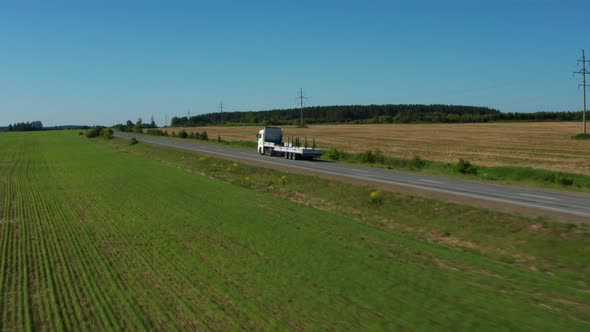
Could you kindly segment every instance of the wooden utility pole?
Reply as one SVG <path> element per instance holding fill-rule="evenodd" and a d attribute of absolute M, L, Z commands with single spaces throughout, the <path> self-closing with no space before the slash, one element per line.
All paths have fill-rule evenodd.
<path fill-rule="evenodd" d="M 221 101 L 220 106 L 220 125 L 223 125 L 223 104 Z"/>
<path fill-rule="evenodd" d="M 586 74 L 590 74 L 586 69 L 586 63 L 590 63 L 590 61 L 585 59 L 585 52 L 586 51 L 582 50 L 582 59 L 578 59 L 578 66 L 581 62 L 582 66 L 582 68 L 579 72 L 574 72 L 574 74 L 581 74 L 582 76 L 582 84 L 578 84 L 580 85 L 578 86 L 583 88 L 583 114 L 582 118 L 583 124 L 583 134 L 587 134 L 586 127 L 586 90 L 588 85 L 586 83 Z"/>

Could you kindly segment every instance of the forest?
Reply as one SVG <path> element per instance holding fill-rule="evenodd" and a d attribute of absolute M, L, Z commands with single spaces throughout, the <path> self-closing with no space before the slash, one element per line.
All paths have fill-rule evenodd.
<path fill-rule="evenodd" d="M 303 123 L 308 124 L 331 123 L 464 123 L 502 121 L 574 121 L 581 120 L 582 112 L 564 112 L 504 113 L 492 108 L 475 106 L 449 105 L 430 105 L 408 104 L 390 105 L 352 105 L 307 107 L 303 109 Z M 180 127 L 219 125 L 291 125 L 300 124 L 300 109 L 292 108 L 261 111 L 210 113 L 188 117 L 172 117 L 171 126 Z"/>

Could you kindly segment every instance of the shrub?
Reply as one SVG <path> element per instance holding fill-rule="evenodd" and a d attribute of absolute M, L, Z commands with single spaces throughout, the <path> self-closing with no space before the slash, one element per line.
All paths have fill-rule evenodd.
<path fill-rule="evenodd" d="M 287 183 L 287 179 L 286 175 L 283 175 L 279 178 L 278 183 L 280 185 L 286 185 Z"/>
<path fill-rule="evenodd" d="M 182 138 L 184 139 L 188 137 L 188 133 L 184 130 L 183 130 L 178 133 L 178 137 Z"/>
<path fill-rule="evenodd" d="M 100 126 L 94 126 L 86 132 L 86 137 L 91 138 L 97 137 L 101 134 L 101 130 L 106 127 Z"/>
<path fill-rule="evenodd" d="M 79 136 L 83 136 L 85 134 L 83 132 L 79 132 L 78 134 Z"/>
<path fill-rule="evenodd" d="M 422 169 L 426 164 L 426 163 L 420 156 L 416 155 L 410 160 L 409 164 L 410 168 L 415 169 Z"/>
<path fill-rule="evenodd" d="M 208 135 L 206 131 L 203 131 L 200 135 L 200 139 L 203 140 L 207 141 L 208 139 Z"/>
<path fill-rule="evenodd" d="M 100 130 L 100 134 L 104 139 L 108 139 L 107 140 L 112 138 L 114 133 L 113 129 L 109 128 L 102 128 L 101 132 Z"/>
<path fill-rule="evenodd" d="M 574 184 L 574 179 L 570 176 L 567 175 L 563 173 L 554 173 L 552 174 L 546 178 L 547 181 L 564 186 L 570 186 Z"/>
<path fill-rule="evenodd" d="M 367 150 L 363 152 L 362 152 L 358 155 L 359 161 L 363 163 L 371 163 L 369 164 L 378 163 L 384 163 L 385 159 L 385 158 L 379 150 L 371 151 L 373 150 Z"/>
<path fill-rule="evenodd" d="M 218 143 L 221 143 L 222 141 L 221 137 L 222 136 L 218 135 L 217 140 Z"/>
<path fill-rule="evenodd" d="M 136 133 L 143 133 L 142 125 L 140 121 L 138 121 L 134 126 L 132 131 Z"/>
<path fill-rule="evenodd" d="M 158 136 L 165 136 L 164 132 L 163 132 L 159 129 L 151 128 L 149 129 L 148 129 L 146 133 L 149 135 Z"/>
<path fill-rule="evenodd" d="M 377 191 L 372 191 L 369 196 L 370 202 L 375 205 L 380 204 L 382 203 L 383 199 L 382 195 Z"/>
<path fill-rule="evenodd" d="M 348 156 L 348 154 L 342 150 L 341 150 L 337 148 L 331 148 L 326 151 L 326 156 L 331 160 L 342 160 L 347 158 Z"/>
<path fill-rule="evenodd" d="M 248 176 L 247 176 L 240 182 L 245 186 L 250 186 L 251 184 L 251 178 Z"/>
<path fill-rule="evenodd" d="M 189 136 L 187 136 L 191 139 L 194 139 L 195 137 L 195 136 L 194 132 L 190 132 Z"/>
<path fill-rule="evenodd" d="M 574 139 L 581 140 L 586 140 L 590 139 L 590 134 L 587 134 L 581 133 L 576 135 L 575 135 L 570 138 Z"/>
<path fill-rule="evenodd" d="M 470 163 L 469 161 L 461 158 L 457 163 L 455 167 L 458 172 L 464 174 L 477 174 L 478 170 L 478 168 Z"/>
<path fill-rule="evenodd" d="M 135 145 L 139 143 L 139 142 L 136 138 L 132 138 L 130 141 L 130 145 Z"/>

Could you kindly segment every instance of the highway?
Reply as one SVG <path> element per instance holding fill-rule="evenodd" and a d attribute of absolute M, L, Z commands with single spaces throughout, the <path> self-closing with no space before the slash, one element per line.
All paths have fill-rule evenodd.
<path fill-rule="evenodd" d="M 434 176 L 347 164 L 343 163 L 296 160 L 289 160 L 278 157 L 261 156 L 255 151 L 249 151 L 213 145 L 201 144 L 194 140 L 182 141 L 127 133 L 115 132 L 115 137 L 130 139 L 134 137 L 139 141 L 147 143 L 214 155 L 221 157 L 265 164 L 271 166 L 323 173 L 327 175 L 353 179 L 382 184 L 389 184 L 453 195 L 517 206 L 577 216 L 577 220 L 590 222 L 590 195 L 524 187 L 512 186 Z"/>

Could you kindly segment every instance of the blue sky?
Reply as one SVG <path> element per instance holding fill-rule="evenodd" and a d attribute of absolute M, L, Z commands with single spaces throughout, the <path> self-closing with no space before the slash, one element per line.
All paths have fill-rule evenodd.
<path fill-rule="evenodd" d="M 221 101 L 226 111 L 240 111 L 296 107 L 299 88 L 303 88 L 309 105 L 411 103 L 432 103 L 478 105 L 496 108 L 506 112 L 525 112 L 581 109 L 582 97 L 572 73 L 584 47 L 590 54 L 589 1 L 476 1 L 280 1 L 54 1 L 0 0 L 0 125 L 25 121 L 41 120 L 45 125 L 72 124 L 109 124 L 153 117 L 161 126 L 167 116 L 216 112 Z"/>

